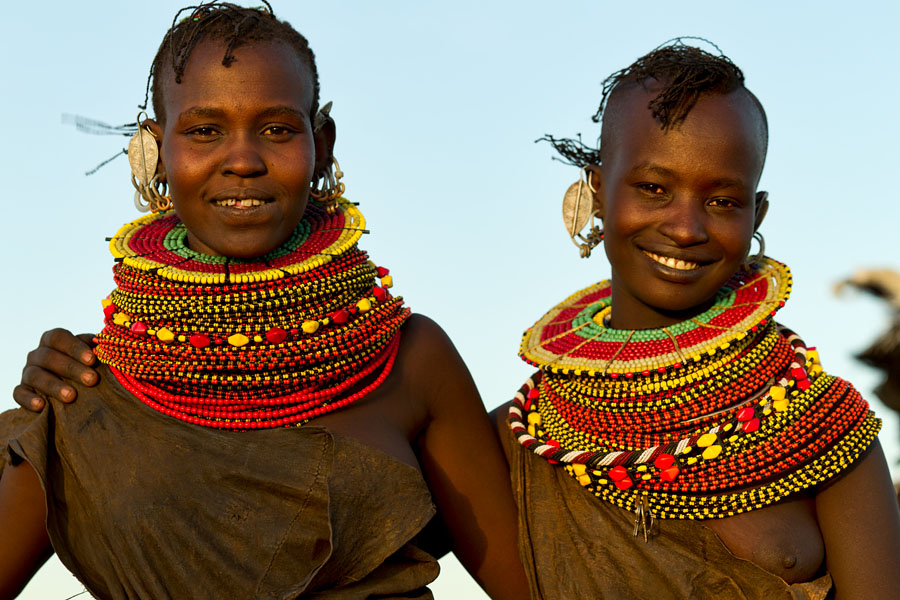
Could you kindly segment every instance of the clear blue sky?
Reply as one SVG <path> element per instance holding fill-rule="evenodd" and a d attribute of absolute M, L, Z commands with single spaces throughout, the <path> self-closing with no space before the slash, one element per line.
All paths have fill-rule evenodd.
<path fill-rule="evenodd" d="M 852 379 L 868 396 L 878 377 L 852 359 L 887 323 L 887 312 L 875 301 L 855 295 L 833 297 L 832 284 L 862 265 L 900 268 L 897 252 L 898 192 L 895 182 L 900 122 L 896 118 L 900 84 L 888 69 L 900 59 L 900 42 L 895 30 L 900 10 L 895 2 L 637 2 L 344 2 L 314 3 L 275 1 L 275 11 L 306 35 L 318 57 L 323 100 L 333 100 L 338 132 L 337 152 L 351 199 L 361 202 L 373 233 L 363 243 L 395 276 L 395 287 L 414 309 L 435 318 L 450 334 L 469 365 L 489 408 L 508 399 L 531 370 L 515 357 L 520 333 L 551 305 L 578 288 L 609 275 L 602 252 L 583 262 L 565 235 L 560 216 L 561 194 L 578 173 L 550 159 L 551 148 L 532 142 L 546 132 L 595 138 L 599 130 L 589 120 L 599 99 L 601 79 L 667 39 L 682 34 L 713 39 L 746 73 L 748 85 L 766 106 L 771 130 L 770 149 L 761 187 L 770 191 L 771 209 L 762 228 L 770 255 L 788 263 L 794 271 L 795 294 L 779 317 L 820 349 L 826 369 Z M 4 188 L 4 293 L 0 299 L 2 408 L 8 406 L 26 354 L 49 326 L 95 332 L 101 323 L 100 300 L 111 289 L 110 260 L 104 239 L 134 215 L 126 160 L 119 159 L 89 179 L 82 174 L 123 145 L 124 139 L 87 137 L 60 123 L 62 113 L 75 113 L 117 123 L 133 121 L 143 94 L 149 63 L 180 2 L 4 2 L 4 34 L 0 38 L 0 132 L 0 173 Z M 22 598 L 65 598 L 82 590 L 74 579 L 59 579 L 53 565 L 41 573 Z M 435 589 L 438 598 L 470 597 L 471 583 L 448 561 Z M 898 458 L 896 418 L 882 411 L 886 424 L 881 438 L 893 462 Z"/>

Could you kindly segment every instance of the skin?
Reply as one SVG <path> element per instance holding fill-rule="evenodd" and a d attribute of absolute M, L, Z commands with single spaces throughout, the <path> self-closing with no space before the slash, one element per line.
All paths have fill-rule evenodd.
<path fill-rule="evenodd" d="M 766 134 L 757 108 L 745 92 L 704 95 L 679 127 L 663 132 L 646 107 L 657 89 L 649 82 L 646 87 L 631 87 L 615 94 L 604 122 L 604 164 L 590 167 L 596 205 L 604 222 L 606 252 L 612 266 L 613 304 L 612 325 L 617 328 L 642 329 L 664 326 L 699 314 L 708 307 L 713 295 L 747 256 L 752 233 L 764 219 L 768 203 L 755 203 L 755 193 L 765 158 Z M 900 587 L 900 576 L 895 557 L 900 556 L 900 515 L 881 448 L 876 440 L 867 455 L 839 478 L 804 496 L 735 517 L 698 523 L 712 529 L 734 555 L 753 562 L 789 582 L 808 581 L 827 569 L 833 577 L 837 599 L 892 598 Z M 57 350 L 44 349 L 45 366 L 80 378 L 90 371 L 66 356 L 86 356 L 87 348 L 59 331 L 47 337 Z M 644 251 L 702 265 L 688 273 L 658 265 Z M 506 436 L 508 405 L 493 412 L 499 435 Z M 47 393 L 61 390 L 59 381 L 42 372 Z M 19 395 L 28 402 L 33 396 L 27 389 Z M 25 385 L 39 380 L 35 370 Z"/>
<path fill-rule="evenodd" d="M 314 133 L 311 126 L 311 76 L 290 47 L 278 42 L 255 43 L 235 49 L 236 60 L 229 69 L 220 65 L 225 46 L 207 41 L 196 48 L 188 64 L 182 84 L 176 86 L 172 72 L 164 85 L 166 123 L 149 123 L 160 144 L 161 163 L 177 212 L 187 226 L 189 247 L 202 252 L 237 257 L 259 256 L 276 248 L 295 228 L 304 213 L 313 169 L 330 161 L 334 135 L 334 122 Z M 509 490 L 507 465 L 471 376 L 455 348 L 437 324 L 423 316 L 414 315 L 403 325 L 400 349 L 393 370 L 378 389 L 347 408 L 319 417 L 311 422 L 370 445 L 423 472 L 448 533 L 450 546 L 476 580 L 495 598 L 522 598 L 528 595 L 524 573 L 516 555 L 516 509 Z M 12 596 L 24 585 L 50 551 L 45 526 L 46 507 L 38 478 L 29 464 L 6 468 L 0 481 L 0 597 Z M 90 386 L 98 380 L 86 340 L 57 329 L 45 335 L 46 345 L 28 357 Z M 263 199 L 264 205 L 249 208 L 221 207 L 214 200 L 231 197 Z M 45 389 L 46 375 L 28 366 L 23 374 L 31 388 Z M 52 390 L 66 400 L 75 399 L 65 386 Z"/>

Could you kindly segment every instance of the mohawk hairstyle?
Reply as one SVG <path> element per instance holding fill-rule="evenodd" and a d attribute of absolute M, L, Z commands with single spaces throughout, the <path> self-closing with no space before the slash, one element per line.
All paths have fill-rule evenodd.
<path fill-rule="evenodd" d="M 170 65 L 175 75 L 175 83 L 180 84 L 183 78 L 186 65 L 193 51 L 204 40 L 224 41 L 226 46 L 221 65 L 228 67 L 235 59 L 233 51 L 240 46 L 255 42 L 281 41 L 292 47 L 310 71 L 313 84 L 313 103 L 309 115 L 315 114 L 319 100 L 319 84 L 315 58 L 306 38 L 294 29 L 288 22 L 276 18 L 268 1 L 262 0 L 264 6 L 252 8 L 242 7 L 229 2 L 213 1 L 180 9 L 175 15 L 172 25 L 165 35 L 153 61 L 147 81 L 142 109 L 146 109 L 148 98 L 152 91 L 152 105 L 156 118 L 165 121 L 162 84 L 159 75 Z M 189 16 L 179 19 L 182 15 L 189 11 Z"/>
<path fill-rule="evenodd" d="M 651 78 L 663 83 L 663 87 L 647 107 L 665 132 L 683 122 L 702 94 L 707 93 L 727 94 L 739 89 L 745 89 L 743 73 L 716 45 L 702 38 L 676 38 L 666 42 L 630 65 L 610 75 L 603 81 L 601 101 L 591 120 L 596 123 L 601 123 L 609 101 L 616 91 L 631 85 L 642 85 Z M 585 144 L 580 139 L 558 138 L 548 134 L 537 140 L 550 142 L 562 158 L 558 159 L 565 163 L 580 167 L 601 162 L 601 146 L 599 138 L 596 149 Z M 684 43 L 683 39 L 696 39 L 707 43 L 718 51 L 717 55 Z M 764 125 L 767 129 L 765 110 L 756 97 L 747 90 L 762 115 Z"/>

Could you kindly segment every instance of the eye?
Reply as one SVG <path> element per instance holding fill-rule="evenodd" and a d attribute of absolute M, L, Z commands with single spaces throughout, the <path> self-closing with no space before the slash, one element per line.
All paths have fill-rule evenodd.
<path fill-rule="evenodd" d="M 188 130 L 187 135 L 199 141 L 206 141 L 211 140 L 218 136 L 219 132 L 214 128 L 210 126 L 199 126 Z"/>
<path fill-rule="evenodd" d="M 283 139 L 285 140 L 291 138 L 296 133 L 296 129 L 283 125 L 269 125 L 263 130 L 262 135 L 276 140 Z"/>
<path fill-rule="evenodd" d="M 739 206 L 739 204 L 734 198 L 722 197 L 716 197 L 708 200 L 708 205 L 719 208 L 735 208 Z"/>
<path fill-rule="evenodd" d="M 666 194 L 666 190 L 661 185 L 653 183 L 640 183 L 635 186 L 643 192 L 648 195 L 655 196 L 661 196 Z"/>

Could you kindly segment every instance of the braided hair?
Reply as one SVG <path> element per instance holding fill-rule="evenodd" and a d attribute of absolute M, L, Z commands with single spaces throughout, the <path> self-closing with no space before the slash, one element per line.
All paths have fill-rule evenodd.
<path fill-rule="evenodd" d="M 224 42 L 226 46 L 222 61 L 223 66 L 228 67 L 235 59 L 233 51 L 240 46 L 253 42 L 281 41 L 292 47 L 305 65 L 309 68 L 313 86 L 313 104 L 309 114 L 315 114 L 319 100 L 319 84 L 315 58 L 306 38 L 298 32 L 287 22 L 277 18 L 267 0 L 262 0 L 264 6 L 249 8 L 215 0 L 180 9 L 176 14 L 170 28 L 166 33 L 154 58 L 147 81 L 142 109 L 146 109 L 148 98 L 152 91 L 152 105 L 155 116 L 161 123 L 165 121 L 161 74 L 168 65 L 174 71 L 176 85 L 181 83 L 187 63 L 194 49 L 203 41 L 211 40 Z M 189 13 L 187 17 L 181 18 L 184 13 Z"/>
<path fill-rule="evenodd" d="M 663 44 L 626 67 L 608 76 L 603 82 L 600 104 L 592 117 L 593 122 L 601 124 L 601 135 L 596 148 L 584 144 L 580 139 L 560 138 L 547 134 L 538 141 L 549 141 L 561 156 L 560 161 L 579 167 L 601 163 L 601 155 L 603 135 L 603 117 L 610 100 L 617 92 L 634 85 L 645 85 L 646 80 L 653 79 L 661 83 L 660 91 L 646 106 L 665 132 L 683 122 L 703 93 L 728 94 L 741 88 L 746 91 L 760 111 L 766 136 L 768 130 L 765 112 L 759 100 L 745 87 L 743 72 L 714 44 L 703 39 L 718 51 L 718 55 L 684 43 L 683 39 L 702 39 L 698 38 L 676 38 Z"/>

